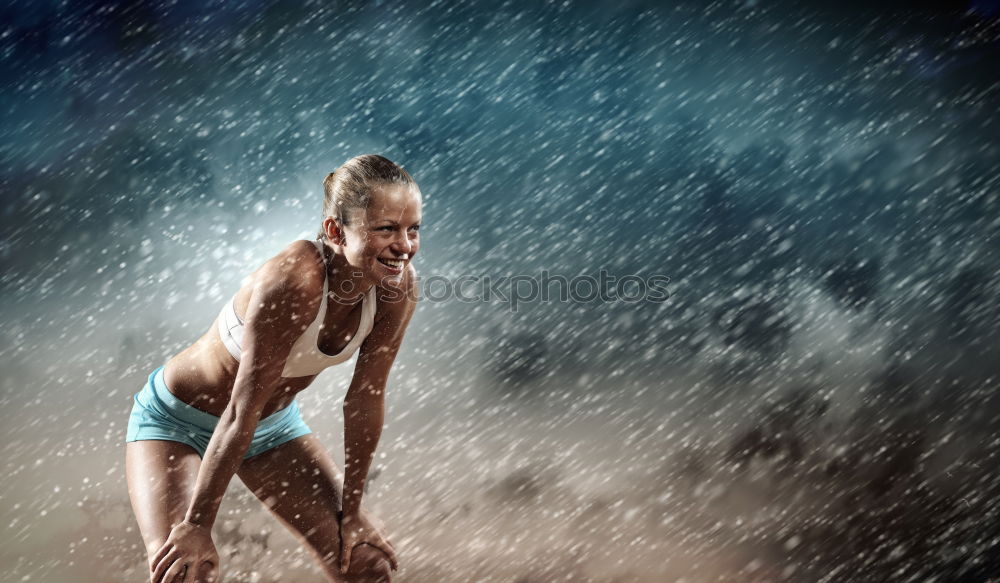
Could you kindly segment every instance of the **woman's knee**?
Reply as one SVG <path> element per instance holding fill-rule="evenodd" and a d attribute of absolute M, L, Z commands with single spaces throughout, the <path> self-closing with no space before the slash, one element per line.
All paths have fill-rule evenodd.
<path fill-rule="evenodd" d="M 150 540 L 148 544 L 146 545 L 147 563 L 152 568 L 152 560 L 153 558 L 166 541 L 166 537 L 162 538 L 158 538 Z"/>
<path fill-rule="evenodd" d="M 352 550 L 347 576 L 348 581 L 360 583 L 389 583 L 391 579 L 391 565 L 386 554 L 376 547 L 366 544 L 359 544 Z"/>

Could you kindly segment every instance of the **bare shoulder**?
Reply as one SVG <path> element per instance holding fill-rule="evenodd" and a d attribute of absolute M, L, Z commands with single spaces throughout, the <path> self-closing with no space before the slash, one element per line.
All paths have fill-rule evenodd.
<path fill-rule="evenodd" d="M 290 244 L 262 265 L 256 274 L 256 289 L 268 288 L 291 291 L 314 292 L 315 296 L 320 296 L 325 275 L 323 259 L 316 247 L 311 241 L 299 240 Z"/>
<path fill-rule="evenodd" d="M 248 323 L 270 326 L 283 322 L 278 327 L 301 331 L 299 323 L 310 321 L 318 314 L 325 277 L 325 267 L 321 256 L 313 243 L 304 240 L 291 243 L 267 261 L 255 272 L 249 286 L 249 295 L 245 312 Z"/>

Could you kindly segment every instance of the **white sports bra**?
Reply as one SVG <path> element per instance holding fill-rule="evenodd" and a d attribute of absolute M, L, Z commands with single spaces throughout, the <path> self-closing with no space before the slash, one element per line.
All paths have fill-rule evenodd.
<path fill-rule="evenodd" d="M 375 286 L 364 296 L 360 323 L 357 332 L 339 354 L 329 356 L 318 348 L 319 333 L 325 318 L 328 297 L 328 275 L 324 280 L 323 293 L 318 313 L 315 319 L 296 341 L 292 347 L 287 359 L 281 377 L 289 378 L 316 375 L 327 367 L 342 363 L 350 359 L 373 328 L 376 307 Z M 244 331 L 244 325 L 236 313 L 234 303 L 235 295 L 225 304 L 218 319 L 218 329 L 220 337 L 232 356 L 239 362 Z M 322 241 L 313 241 L 322 256 Z"/>

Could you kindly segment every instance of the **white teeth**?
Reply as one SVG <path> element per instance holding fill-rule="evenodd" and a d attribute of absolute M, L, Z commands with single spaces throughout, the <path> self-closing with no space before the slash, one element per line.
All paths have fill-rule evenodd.
<path fill-rule="evenodd" d="M 383 258 L 379 258 L 380 261 L 385 264 L 395 268 L 400 268 L 404 264 L 404 260 L 399 260 Z"/>

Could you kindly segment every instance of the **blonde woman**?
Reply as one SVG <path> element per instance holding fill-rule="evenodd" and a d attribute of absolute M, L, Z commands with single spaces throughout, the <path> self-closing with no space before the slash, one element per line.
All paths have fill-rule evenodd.
<path fill-rule="evenodd" d="M 383 427 L 385 385 L 416 303 L 416 274 L 411 262 L 419 247 L 421 192 L 411 176 L 394 162 L 376 154 L 353 158 L 326 178 L 322 228 L 317 241 L 296 240 L 250 275 L 203 336 L 155 370 L 135 398 L 126 436 L 126 470 L 130 499 L 147 550 L 151 583 L 218 581 L 221 566 L 211 531 L 224 493 L 234 473 L 313 552 L 329 582 L 388 582 L 397 566 L 395 551 L 377 519 L 361 506 L 364 484 Z M 345 468 L 343 474 L 303 420 L 294 396 L 307 388 L 324 368 L 347 361 L 355 352 L 359 355 L 344 403 Z"/>

